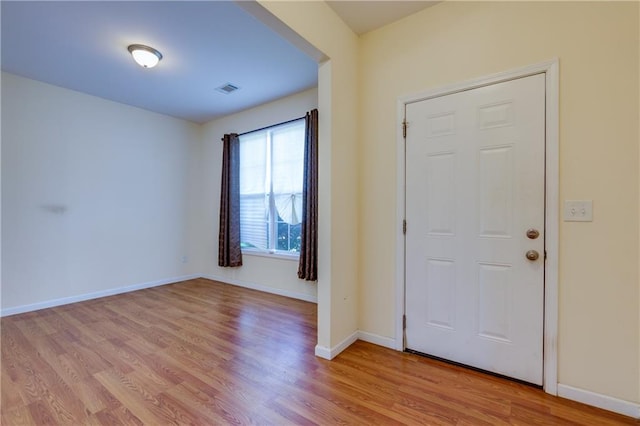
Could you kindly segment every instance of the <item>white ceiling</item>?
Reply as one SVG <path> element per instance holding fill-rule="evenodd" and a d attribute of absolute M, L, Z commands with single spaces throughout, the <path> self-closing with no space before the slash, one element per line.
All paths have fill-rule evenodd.
<path fill-rule="evenodd" d="M 201 123 L 317 86 L 317 64 L 314 60 L 248 13 L 248 3 L 225 1 L 5 1 L 1 1 L 1 58 L 3 71 L 160 113 Z M 357 34 L 384 25 L 435 3 L 420 1 L 346 1 L 330 2 L 331 6 Z M 164 56 L 157 68 L 144 69 L 135 64 L 127 50 L 128 44 L 145 44 L 157 48 Z M 228 83 L 241 87 L 238 91 L 228 94 L 220 94 L 214 89 Z"/>
<path fill-rule="evenodd" d="M 362 34 L 378 28 L 417 12 L 425 8 L 440 2 L 441 1 L 424 1 L 420 0 L 402 1 L 379 1 L 357 0 L 339 0 L 326 2 L 356 34 Z"/>

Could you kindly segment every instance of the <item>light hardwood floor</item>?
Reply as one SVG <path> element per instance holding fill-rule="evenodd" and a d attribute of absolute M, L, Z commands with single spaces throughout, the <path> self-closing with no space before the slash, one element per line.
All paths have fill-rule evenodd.
<path fill-rule="evenodd" d="M 358 341 L 331 362 L 315 357 L 316 329 L 316 305 L 200 279 L 3 318 L 1 324 L 1 425 L 46 424 L 162 425 L 167 424 L 323 424 L 531 425 L 605 425 L 640 424 L 632 419 L 548 395 L 535 388 L 406 353 L 402 353 Z"/>

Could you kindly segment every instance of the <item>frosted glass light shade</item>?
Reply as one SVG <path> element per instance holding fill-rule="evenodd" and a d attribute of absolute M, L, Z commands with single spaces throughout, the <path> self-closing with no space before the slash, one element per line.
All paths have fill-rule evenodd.
<path fill-rule="evenodd" d="M 145 68 L 151 68 L 155 67 L 162 58 L 162 54 L 157 50 L 145 45 L 134 44 L 129 46 L 128 45 L 128 50 L 132 55 L 134 60 L 141 66 Z"/>

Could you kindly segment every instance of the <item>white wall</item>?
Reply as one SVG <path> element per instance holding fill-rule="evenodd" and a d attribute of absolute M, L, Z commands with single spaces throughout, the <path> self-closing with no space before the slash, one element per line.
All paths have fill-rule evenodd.
<path fill-rule="evenodd" d="M 297 278 L 297 259 L 292 260 L 245 255 L 243 268 L 218 268 L 217 263 L 218 223 L 222 134 L 232 132 L 244 132 L 301 116 L 318 105 L 317 90 L 313 89 L 243 112 L 199 125 L 2 72 L 2 314 L 9 314 L 196 276 L 202 276 L 313 301 L 317 300 L 317 285 Z"/>
<path fill-rule="evenodd" d="M 2 73 L 2 310 L 6 312 L 63 298 L 75 297 L 158 281 L 175 279 L 199 272 L 196 262 L 182 263 L 183 256 L 192 257 L 197 249 L 194 237 L 198 232 L 195 216 L 198 204 L 200 129 L 198 125 L 9 74 Z"/>
<path fill-rule="evenodd" d="M 202 174 L 201 182 L 202 188 L 201 226 L 199 246 L 203 248 L 200 261 L 205 276 L 218 280 L 228 282 L 313 301 L 317 300 L 317 284 L 297 279 L 298 258 L 289 259 L 271 258 L 247 254 L 243 254 L 243 266 L 238 268 L 222 268 L 217 265 L 218 255 L 219 209 L 222 156 L 221 137 L 226 133 L 242 133 L 304 116 L 307 111 L 317 108 L 317 89 L 311 89 L 289 97 L 238 113 L 209 122 L 203 126 L 203 143 L 201 160 Z"/>

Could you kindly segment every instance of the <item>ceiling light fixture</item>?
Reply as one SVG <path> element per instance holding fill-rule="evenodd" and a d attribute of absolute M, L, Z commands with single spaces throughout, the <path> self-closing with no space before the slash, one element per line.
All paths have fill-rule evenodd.
<path fill-rule="evenodd" d="M 136 62 L 141 66 L 145 68 L 154 68 L 163 57 L 161 53 L 155 49 L 151 47 L 139 44 L 133 44 L 128 46 L 128 50 L 131 54 Z"/>

